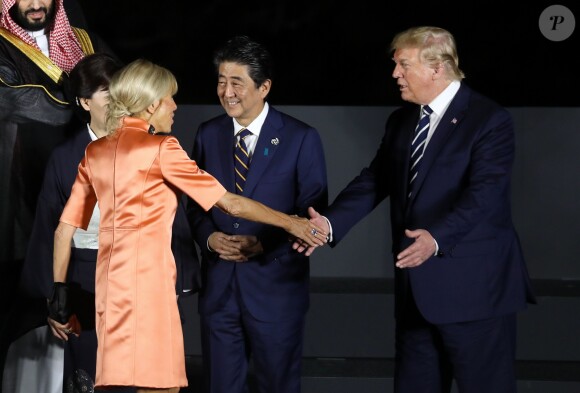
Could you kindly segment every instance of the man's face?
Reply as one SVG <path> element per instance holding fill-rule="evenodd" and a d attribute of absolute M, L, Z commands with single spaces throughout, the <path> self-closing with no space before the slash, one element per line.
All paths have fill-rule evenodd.
<path fill-rule="evenodd" d="M 33 31 L 44 29 L 53 21 L 55 12 L 54 11 L 54 0 L 16 0 L 15 6 L 11 8 L 10 12 L 12 17 L 16 23 L 26 30 Z"/>
<path fill-rule="evenodd" d="M 435 86 L 433 76 L 435 70 L 421 61 L 419 48 L 402 48 L 395 51 L 393 58 L 395 65 L 392 75 L 397 81 L 401 94 L 403 100 L 414 103 L 424 105 L 428 104 L 438 93 Z"/>
<path fill-rule="evenodd" d="M 257 88 L 255 84 L 248 72 L 248 66 L 232 62 L 224 62 L 219 65 L 219 70 L 217 89 L 217 94 L 223 107 L 229 116 L 235 118 L 241 125 L 246 126 L 250 124 L 260 113 L 264 107 L 265 99 L 269 91 L 271 83 L 269 79 Z"/>

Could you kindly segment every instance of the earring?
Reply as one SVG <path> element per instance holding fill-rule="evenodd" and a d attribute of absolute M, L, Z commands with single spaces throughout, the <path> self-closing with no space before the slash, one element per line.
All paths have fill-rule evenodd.
<path fill-rule="evenodd" d="M 76 97 L 75 98 L 76 104 L 77 106 L 81 106 L 78 96 Z"/>

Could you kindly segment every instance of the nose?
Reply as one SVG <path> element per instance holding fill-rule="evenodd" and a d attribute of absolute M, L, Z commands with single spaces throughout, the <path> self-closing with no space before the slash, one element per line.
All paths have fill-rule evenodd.
<path fill-rule="evenodd" d="M 225 87 L 224 95 L 227 97 L 232 97 L 235 95 L 234 90 L 231 84 L 229 83 L 227 83 Z"/>
<path fill-rule="evenodd" d="M 30 2 L 30 4 L 29 8 L 34 9 L 38 9 L 43 5 L 41 0 L 34 0 Z"/>
<path fill-rule="evenodd" d="M 401 69 L 401 68 L 397 63 L 394 68 L 392 73 L 392 77 L 396 79 L 400 78 L 402 76 Z"/>

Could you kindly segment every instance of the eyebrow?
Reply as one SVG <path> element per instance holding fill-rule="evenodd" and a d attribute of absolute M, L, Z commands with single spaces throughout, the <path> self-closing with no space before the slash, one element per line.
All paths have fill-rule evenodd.
<path fill-rule="evenodd" d="M 238 76 L 231 76 L 230 79 L 233 79 L 239 81 L 243 81 L 243 78 Z M 227 79 L 227 77 L 226 76 L 222 74 L 218 74 L 218 78 L 223 78 Z"/>

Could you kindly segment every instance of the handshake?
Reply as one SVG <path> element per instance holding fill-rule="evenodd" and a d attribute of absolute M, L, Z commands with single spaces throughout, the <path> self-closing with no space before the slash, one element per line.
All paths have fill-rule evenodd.
<path fill-rule="evenodd" d="M 315 225 L 320 228 L 324 229 L 324 231 L 327 235 L 325 243 L 328 243 L 332 239 L 330 224 L 328 220 L 313 208 L 309 206 L 308 211 L 310 217 L 310 221 Z M 315 250 L 316 246 L 309 246 L 307 243 L 300 239 L 295 239 L 293 243 L 293 249 L 308 256 L 310 256 Z"/>

